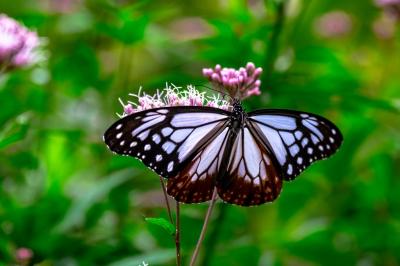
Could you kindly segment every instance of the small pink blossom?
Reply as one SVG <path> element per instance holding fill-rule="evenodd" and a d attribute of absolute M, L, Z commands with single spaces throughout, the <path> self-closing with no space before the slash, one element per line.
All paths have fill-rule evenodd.
<path fill-rule="evenodd" d="M 16 254 L 15 254 L 17 262 L 21 265 L 28 265 L 30 261 L 33 257 L 33 253 L 31 249 L 23 247 L 16 249 Z"/>
<path fill-rule="evenodd" d="M 0 14 L 0 66 L 1 70 L 8 70 L 25 66 L 35 63 L 39 60 L 39 55 L 37 51 L 38 47 L 42 44 L 36 32 L 31 31 L 13 19 L 4 14 Z"/>
<path fill-rule="evenodd" d="M 222 68 L 218 63 L 214 69 L 210 68 L 203 68 L 203 75 L 206 77 L 222 92 L 226 91 L 232 98 L 236 98 L 243 99 L 253 95 L 258 95 L 261 93 L 260 90 L 261 81 L 259 80 L 260 74 L 263 72 L 261 67 L 256 68 L 253 63 L 249 62 L 246 66 L 246 68 L 241 67 L 238 70 L 233 68 Z"/>
<path fill-rule="evenodd" d="M 396 27 L 396 20 L 392 16 L 386 15 L 384 12 L 383 15 L 378 18 L 373 22 L 372 27 L 374 33 L 375 33 L 376 37 L 383 40 L 387 40 L 393 38 L 395 33 Z"/>
<path fill-rule="evenodd" d="M 328 38 L 335 38 L 342 37 L 348 34 L 352 29 L 353 25 L 351 17 L 344 11 L 337 10 L 326 13 L 320 17 L 315 21 L 314 28 L 317 34 L 323 37 Z"/>
<path fill-rule="evenodd" d="M 181 88 L 172 85 L 168 85 L 161 92 L 157 91 L 157 93 L 153 95 L 142 93 L 140 89 L 138 94 L 128 94 L 136 99 L 133 101 L 129 101 L 125 104 L 120 98 L 120 102 L 123 107 L 123 114 L 119 116 L 123 117 L 131 114 L 137 112 L 150 109 L 162 107 L 179 106 L 208 106 L 221 109 L 228 110 L 230 106 L 226 101 L 218 98 L 218 96 L 210 97 L 206 96 L 205 93 L 199 92 L 195 87 L 191 85 L 187 86 L 186 90 L 180 90 Z"/>

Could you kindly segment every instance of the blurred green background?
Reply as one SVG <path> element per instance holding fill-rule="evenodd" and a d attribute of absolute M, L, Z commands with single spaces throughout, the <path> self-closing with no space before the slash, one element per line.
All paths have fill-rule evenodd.
<path fill-rule="evenodd" d="M 15 265 L 17 253 L 27 248 L 33 255 L 29 263 L 39 265 L 86 265 L 135 266 L 144 261 L 152 265 L 175 265 L 174 242 L 164 230 L 145 221 L 144 217 L 167 217 L 158 177 L 135 159 L 113 155 L 102 142 L 102 135 L 107 127 L 117 119 L 116 113 L 123 113 L 117 98 L 126 100 L 142 86 L 149 94 L 171 82 L 178 86 L 189 84 L 207 84 L 201 73 L 203 67 L 223 66 L 239 68 L 250 61 L 263 68 L 261 97 L 252 97 L 244 102 L 246 109 L 275 108 L 297 109 L 320 114 L 334 121 L 342 131 L 345 140 L 339 152 L 330 159 L 313 165 L 292 183 L 285 183 L 281 196 L 275 202 L 257 207 L 247 208 L 217 203 L 199 260 L 199 265 L 400 265 L 400 59 L 399 22 L 371 0 L 344 1 L 266 0 L 233 1 L 226 0 L 212 1 L 44 0 L 36 1 L 14 0 L 0 2 L 0 11 L 20 21 L 46 39 L 47 60 L 33 67 L 4 74 L 0 78 L 0 265 Z M 184 261 L 187 265 L 201 228 L 208 204 L 182 205 L 182 249 Z"/>

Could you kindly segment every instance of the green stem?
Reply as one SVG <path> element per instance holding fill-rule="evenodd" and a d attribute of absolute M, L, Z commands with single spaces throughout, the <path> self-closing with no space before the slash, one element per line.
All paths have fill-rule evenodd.
<path fill-rule="evenodd" d="M 180 205 L 178 201 L 176 201 L 176 229 L 175 238 L 176 250 L 176 254 L 177 266 L 180 266 L 181 264 L 180 244 Z"/>
<path fill-rule="evenodd" d="M 167 208 L 167 210 L 170 222 L 172 223 L 170 224 L 174 224 L 171 212 L 170 204 L 169 203 L 167 193 L 164 182 L 163 177 L 159 176 L 162 189 L 164 196 L 165 201 Z"/>
<path fill-rule="evenodd" d="M 214 190 L 211 200 L 203 225 L 200 235 L 193 254 L 191 259 L 190 266 L 194 266 L 200 249 L 202 242 L 204 239 L 210 217 L 217 198 L 217 190 L 215 187 Z"/>
<path fill-rule="evenodd" d="M 210 265 L 211 259 L 213 257 L 220 233 L 223 226 L 223 223 L 226 216 L 227 208 L 230 206 L 226 204 L 223 204 L 219 206 L 219 211 L 217 216 L 215 222 L 213 222 L 214 225 L 204 246 L 204 255 L 200 264 L 200 265 L 205 266 Z"/>

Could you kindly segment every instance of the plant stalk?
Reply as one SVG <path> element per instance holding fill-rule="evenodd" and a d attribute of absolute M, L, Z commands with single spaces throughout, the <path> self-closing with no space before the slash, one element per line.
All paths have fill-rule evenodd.
<path fill-rule="evenodd" d="M 214 207 L 217 195 L 217 188 L 214 188 L 214 189 L 210 204 L 208 208 L 207 212 L 199 238 L 197 243 L 193 254 L 191 259 L 190 266 L 194 266 L 201 246 L 202 242 L 204 239 L 208 224 L 213 208 Z"/>
<path fill-rule="evenodd" d="M 177 266 L 180 266 L 181 264 L 180 244 L 180 205 L 178 201 L 176 201 L 176 227 L 175 238 L 176 250 L 176 254 Z"/>
<path fill-rule="evenodd" d="M 173 218 L 172 217 L 170 205 L 168 199 L 167 193 L 164 182 L 163 178 L 160 176 L 159 176 L 162 189 L 167 208 L 169 219 L 172 225 L 173 224 L 174 224 Z"/>

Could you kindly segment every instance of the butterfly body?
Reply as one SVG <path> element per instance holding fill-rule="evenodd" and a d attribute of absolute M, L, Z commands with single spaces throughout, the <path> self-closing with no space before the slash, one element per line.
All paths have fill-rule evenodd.
<path fill-rule="evenodd" d="M 234 101 L 232 112 L 210 107 L 185 106 L 165 107 L 138 112 L 120 119 L 107 130 L 104 136 L 105 141 L 109 148 L 116 153 L 136 157 L 158 174 L 168 179 L 167 186 L 168 194 L 181 202 L 192 203 L 209 201 L 216 186 L 220 198 L 229 203 L 245 206 L 257 205 L 275 200 L 280 193 L 283 180 L 292 180 L 314 161 L 328 157 L 336 151 L 342 142 L 342 137 L 337 127 L 327 119 L 314 114 L 289 110 L 269 109 L 245 113 L 239 101 Z"/>

